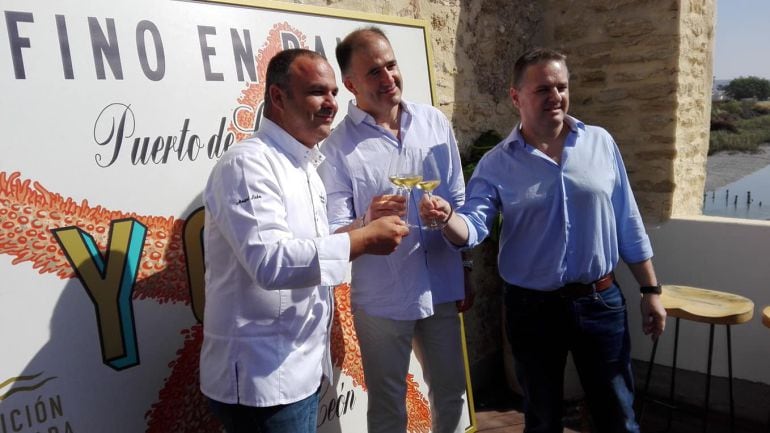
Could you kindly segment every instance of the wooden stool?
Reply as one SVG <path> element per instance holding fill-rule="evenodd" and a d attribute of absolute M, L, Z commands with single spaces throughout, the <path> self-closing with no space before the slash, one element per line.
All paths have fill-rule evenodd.
<path fill-rule="evenodd" d="M 707 431 L 707 420 L 709 409 L 714 330 L 715 325 L 725 325 L 727 341 L 730 409 L 731 431 L 734 431 L 734 411 L 732 365 L 731 334 L 730 326 L 747 322 L 753 317 L 754 304 L 750 299 L 734 294 L 685 286 L 671 285 L 664 285 L 661 297 L 662 303 L 667 312 L 668 316 L 676 318 L 672 373 L 669 394 L 669 400 L 673 409 L 680 319 L 710 324 L 705 401 L 704 406 L 703 431 Z M 657 348 L 658 340 L 656 339 L 653 346 L 644 388 L 642 408 L 640 415 L 640 424 L 644 411 L 644 402 L 646 398 Z M 669 415 L 667 431 L 671 420 Z"/>

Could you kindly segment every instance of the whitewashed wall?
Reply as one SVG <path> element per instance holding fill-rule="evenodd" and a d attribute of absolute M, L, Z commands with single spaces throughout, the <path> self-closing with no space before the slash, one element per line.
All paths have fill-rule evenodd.
<path fill-rule="evenodd" d="M 655 252 L 654 262 L 659 280 L 663 283 L 686 285 L 735 293 L 754 300 L 756 313 L 750 322 L 732 327 L 733 371 L 736 378 L 770 384 L 770 330 L 761 323 L 761 309 L 770 303 L 770 222 L 699 216 L 673 219 L 658 226 L 647 227 Z M 682 320 L 680 327 L 680 347 L 677 364 L 680 368 L 701 372 L 707 371 L 708 325 Z M 632 357 L 648 361 L 652 344 L 641 332 L 640 319 L 635 299 L 638 299 L 638 288 L 626 267 L 620 266 L 619 280 L 630 303 L 629 317 L 632 335 Z M 716 326 L 715 333 L 713 375 L 727 376 L 727 347 L 724 326 Z M 674 319 L 669 319 L 666 332 L 659 345 L 656 363 L 671 365 L 673 347 Z"/>

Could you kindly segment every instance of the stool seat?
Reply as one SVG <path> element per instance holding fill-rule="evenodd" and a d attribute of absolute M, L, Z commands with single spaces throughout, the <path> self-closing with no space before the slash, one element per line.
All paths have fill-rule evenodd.
<path fill-rule="evenodd" d="M 763 310 L 762 315 L 762 322 L 765 326 L 770 328 L 770 306 L 766 306 Z"/>
<path fill-rule="evenodd" d="M 754 311 L 754 302 L 742 296 L 730 293 L 687 286 L 673 285 L 664 285 L 662 289 L 661 301 L 669 316 L 694 321 L 711 324 L 732 325 L 744 323 L 752 319 Z M 764 310 L 766 319 L 770 307 Z"/>

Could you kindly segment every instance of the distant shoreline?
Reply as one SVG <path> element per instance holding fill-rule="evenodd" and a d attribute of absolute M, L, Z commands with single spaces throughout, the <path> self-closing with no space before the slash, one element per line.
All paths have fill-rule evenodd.
<path fill-rule="evenodd" d="M 707 166 L 705 188 L 705 192 L 714 191 L 722 187 L 738 180 L 770 164 L 770 142 L 760 145 L 757 152 L 722 152 L 709 156 L 707 160 Z"/>

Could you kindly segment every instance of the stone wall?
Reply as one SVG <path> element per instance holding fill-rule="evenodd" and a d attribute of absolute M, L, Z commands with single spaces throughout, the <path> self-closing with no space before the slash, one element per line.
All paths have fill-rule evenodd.
<path fill-rule="evenodd" d="M 672 216 L 699 215 L 702 209 L 706 170 L 706 160 L 709 143 L 709 134 L 713 69 L 714 26 L 716 9 L 716 0 L 683 0 L 680 18 L 680 45 L 679 56 L 676 146 L 676 157 L 674 161 L 674 189 Z"/>
<path fill-rule="evenodd" d="M 538 1 L 509 0 L 481 1 L 466 0 L 462 2 L 454 37 L 455 43 L 453 56 L 457 72 L 443 77 L 449 84 L 439 97 L 440 108 L 445 111 L 453 122 L 459 143 L 470 145 L 483 131 L 492 130 L 505 137 L 517 119 L 508 95 L 510 76 L 515 60 L 524 50 L 534 45 L 542 23 L 542 11 Z"/>
<path fill-rule="evenodd" d="M 581 2 L 579 9 L 572 0 L 549 0 L 544 20 L 544 43 L 567 52 L 571 74 L 572 113 L 587 122 L 602 125 L 613 134 L 621 150 L 641 211 L 648 222 L 662 221 L 674 214 L 700 214 L 705 175 L 705 160 L 708 147 L 708 130 L 712 64 L 714 0 L 590 0 Z"/>

